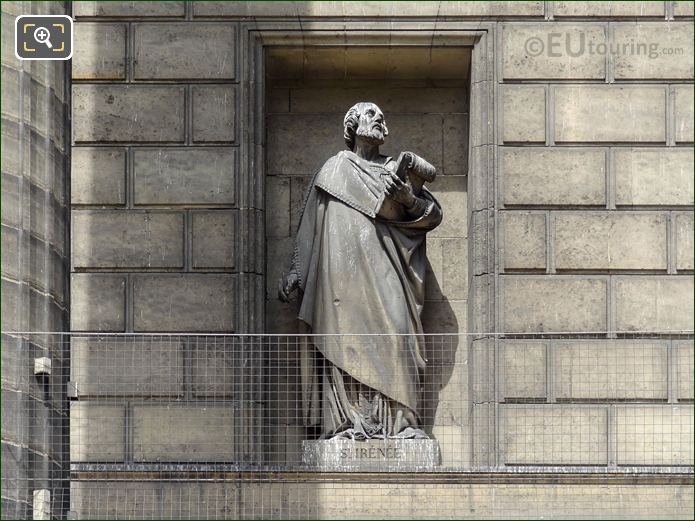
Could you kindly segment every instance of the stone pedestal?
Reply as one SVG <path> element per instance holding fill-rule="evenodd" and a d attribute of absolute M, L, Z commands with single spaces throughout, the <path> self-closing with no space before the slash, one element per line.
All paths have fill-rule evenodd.
<path fill-rule="evenodd" d="M 339 438 L 334 438 L 329 440 L 303 441 L 303 465 L 324 471 L 428 471 L 439 465 L 441 460 L 438 441 L 430 439 L 388 439 L 384 440 L 376 439 L 361 441 Z"/>

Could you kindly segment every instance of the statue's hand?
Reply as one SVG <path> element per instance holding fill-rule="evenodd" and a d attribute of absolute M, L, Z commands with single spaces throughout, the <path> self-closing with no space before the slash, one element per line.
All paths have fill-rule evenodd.
<path fill-rule="evenodd" d="M 384 178 L 387 195 L 391 198 L 407 207 L 411 207 L 415 202 L 416 198 L 409 183 L 402 181 L 399 177 L 394 174 L 390 174 Z"/>
<path fill-rule="evenodd" d="M 298 276 L 296 272 L 291 271 L 286 275 L 279 281 L 278 294 L 278 298 L 283 302 L 289 302 L 289 297 L 292 292 L 298 288 L 299 282 Z"/>

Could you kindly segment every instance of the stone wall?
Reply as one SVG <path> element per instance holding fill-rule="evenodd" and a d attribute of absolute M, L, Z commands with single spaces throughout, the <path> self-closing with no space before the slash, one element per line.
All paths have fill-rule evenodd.
<path fill-rule="evenodd" d="M 465 139 L 466 126 L 446 127 L 452 116 L 466 113 L 462 95 L 486 96 L 492 108 L 485 118 L 471 117 L 471 144 L 482 129 L 494 125 L 495 145 L 472 150 L 489 158 L 485 175 L 491 177 L 485 211 L 494 216 L 494 274 L 478 272 L 493 289 L 494 302 L 482 303 L 467 317 L 462 304 L 469 300 L 471 267 L 464 260 L 481 230 L 470 214 L 456 222 L 451 233 L 433 237 L 428 246 L 434 284 L 427 291 L 434 328 L 465 333 L 482 312 L 490 316 L 489 332 L 509 334 L 504 339 L 457 350 L 456 366 L 470 372 L 449 383 L 449 402 L 459 408 L 437 436 L 461 457 L 450 464 L 573 466 L 692 465 L 692 342 L 675 334 L 692 328 L 693 6 L 692 2 L 75 2 L 76 29 L 72 100 L 71 330 L 77 332 L 251 332 L 252 289 L 267 276 L 271 293 L 295 225 L 305 176 L 341 144 L 339 131 L 322 131 L 316 157 L 297 154 L 288 142 L 297 172 L 274 171 L 275 137 L 284 125 L 340 123 L 349 85 L 329 81 L 319 88 L 296 83 L 267 90 L 268 134 L 255 137 L 246 125 L 255 108 L 245 96 L 258 79 L 250 77 L 244 30 L 271 22 L 306 32 L 308 46 L 313 31 L 331 22 L 339 45 L 358 24 L 362 30 L 379 21 L 421 32 L 482 28 L 490 34 L 490 69 L 476 71 L 471 88 L 407 84 L 418 92 L 405 94 L 395 85 L 381 108 L 394 114 L 393 137 L 426 157 L 441 158 L 440 193 L 446 213 L 464 211 L 468 186 L 465 149 L 450 156 L 464 165 L 448 168 L 446 138 Z M 72 343 L 77 398 L 72 409 L 72 461 L 146 462 L 215 460 L 238 461 L 241 453 L 253 461 L 260 449 L 234 445 L 228 439 L 253 421 L 235 425 L 234 418 L 269 418 L 235 390 L 222 386 L 237 370 L 225 355 L 235 348 L 210 344 L 203 355 L 190 341 L 151 341 L 139 350 L 106 340 Z M 173 515 L 175 504 L 204 505 L 249 517 L 278 516 L 302 511 L 299 503 L 315 505 L 321 515 L 346 516 L 345 498 L 370 496 L 340 483 L 307 498 L 299 485 L 258 486 L 236 502 L 213 499 L 234 492 L 192 484 L 166 483 L 156 490 L 157 504 L 126 500 L 130 516 Z M 529 486 L 511 489 L 506 505 L 521 505 L 519 498 L 531 498 L 520 514 L 539 517 L 534 505 L 547 505 L 544 515 L 608 515 L 617 503 L 625 511 L 647 497 L 640 486 Z M 404 517 L 439 496 L 439 506 L 458 505 L 459 494 L 480 498 L 469 514 L 504 515 L 504 508 L 493 510 L 509 486 L 492 484 L 475 496 L 469 484 L 437 485 L 434 491 L 419 483 L 410 490 L 392 489 L 377 498 L 380 516 Z M 267 260 L 253 264 L 247 251 L 266 234 L 251 233 L 264 205 L 250 198 L 245 176 L 251 147 L 266 153 Z M 687 517 L 692 500 L 683 488 L 672 484 L 658 489 L 650 505 L 634 510 L 635 515 Z M 72 507 L 81 518 L 113 515 L 97 484 L 88 477 L 74 486 Z M 683 54 L 616 52 L 611 55 L 553 46 L 569 37 L 573 45 L 658 43 L 660 49 L 683 49 Z M 302 432 L 295 421 L 281 421 L 278 435 L 263 431 L 271 446 L 295 453 Z M 399 132 L 397 121 L 413 116 L 425 128 L 439 120 L 435 138 Z M 268 331 L 289 332 L 288 315 L 268 299 Z M 134 483 L 109 484 L 107 497 L 133 498 Z M 296 410 L 293 392 L 270 393 L 265 400 Z M 570 332 L 563 340 L 522 338 L 529 333 Z M 422 105 L 414 114 L 400 108 L 414 98 Z M 315 115 L 303 112 L 316 99 L 325 104 Z M 415 50 L 412 63 L 393 62 L 395 72 L 416 66 Z M 542 42 L 546 49 L 538 55 L 528 41 Z M 280 383 L 279 392 L 291 390 L 294 382 Z M 470 433 L 471 450 L 461 448 Z"/>
<path fill-rule="evenodd" d="M 52 492 L 53 511 L 60 514 L 65 474 L 63 468 L 67 440 L 64 435 L 65 413 L 64 381 L 68 357 L 61 337 L 25 334 L 31 332 L 66 331 L 66 180 L 67 176 L 65 112 L 69 97 L 66 87 L 66 67 L 64 62 L 19 61 L 13 53 L 15 16 L 19 14 L 65 14 L 63 2 L 2 2 L 2 348 L 2 518 L 32 518 L 33 490 L 48 489 Z M 51 361 L 51 376 L 34 376 L 34 359 L 47 356 Z"/>

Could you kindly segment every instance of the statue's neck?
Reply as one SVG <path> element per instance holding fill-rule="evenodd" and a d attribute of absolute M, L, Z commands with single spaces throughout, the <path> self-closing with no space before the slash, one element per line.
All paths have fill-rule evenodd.
<path fill-rule="evenodd" d="M 365 141 L 358 139 L 355 144 L 354 153 L 364 160 L 371 162 L 377 161 L 380 156 L 379 151 L 379 145 L 371 142 Z"/>

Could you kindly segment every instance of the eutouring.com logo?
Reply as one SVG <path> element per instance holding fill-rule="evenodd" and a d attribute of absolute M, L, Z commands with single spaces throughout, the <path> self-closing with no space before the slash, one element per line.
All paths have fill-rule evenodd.
<path fill-rule="evenodd" d="M 657 42 L 634 41 L 617 43 L 596 42 L 588 40 L 585 33 L 573 33 L 553 32 L 547 34 L 542 37 L 536 36 L 529 37 L 524 44 L 525 51 L 529 57 L 538 57 L 542 56 L 554 58 L 573 57 L 579 57 L 587 55 L 604 55 L 645 56 L 652 60 L 665 55 L 681 56 L 685 54 L 684 49 L 679 47 L 663 47 Z"/>

